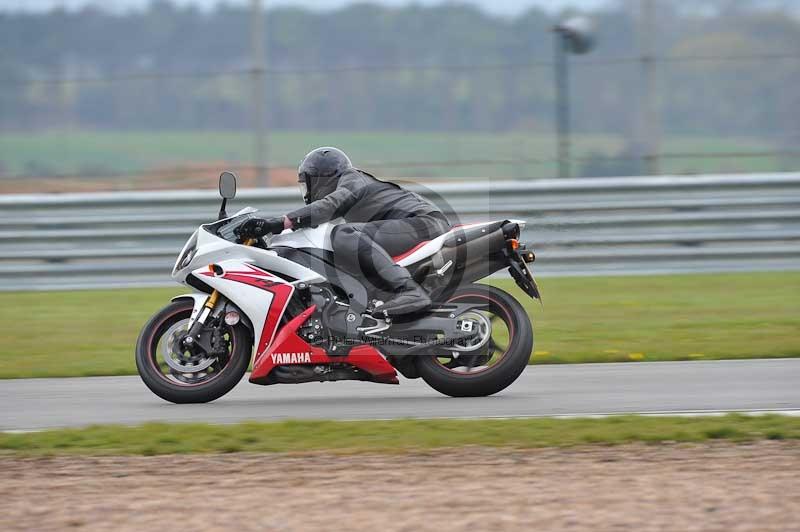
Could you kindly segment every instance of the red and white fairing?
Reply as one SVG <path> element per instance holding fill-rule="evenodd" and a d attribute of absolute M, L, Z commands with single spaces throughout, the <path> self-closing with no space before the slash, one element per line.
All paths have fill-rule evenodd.
<path fill-rule="evenodd" d="M 203 226 L 194 233 L 182 250 L 172 274 L 176 281 L 186 285 L 189 275 L 194 275 L 222 295 L 247 317 L 254 333 L 254 363 L 250 381 L 263 384 L 269 383 L 269 374 L 277 366 L 296 364 L 328 365 L 340 363 L 349 364 L 371 375 L 374 381 L 397 384 L 397 373 L 376 348 L 366 345 L 356 346 L 345 356 L 329 356 L 323 349 L 309 345 L 296 332 L 315 310 L 313 306 L 292 319 L 281 328 L 280 324 L 298 284 L 325 283 L 326 279 L 315 271 L 281 257 L 272 250 L 240 245 L 217 236 Z M 270 246 L 332 250 L 330 234 L 337 222 L 322 224 L 318 227 L 286 232 L 271 238 Z M 423 242 L 394 259 L 397 263 L 406 266 L 427 258 L 440 250 L 452 231 L 429 241 Z M 205 293 L 194 293 L 176 297 L 194 299 L 192 321 L 200 315 L 207 298 Z M 241 210 L 237 215 L 252 213 L 254 209 Z M 478 223 L 468 227 L 487 225 Z"/>
<path fill-rule="evenodd" d="M 276 366 L 291 364 L 310 364 L 324 366 L 332 364 L 348 364 L 363 371 L 371 376 L 374 381 L 390 384 L 399 384 L 396 371 L 374 347 L 367 345 L 361 345 L 353 347 L 346 356 L 329 356 L 324 349 L 310 345 L 298 335 L 296 331 L 315 311 L 317 307 L 313 305 L 287 323 L 278 333 L 273 342 L 263 351 L 255 355 L 250 381 L 259 384 L 269 384 L 269 375 Z"/>
<path fill-rule="evenodd" d="M 255 346 L 256 354 L 263 352 L 274 338 L 281 319 L 295 290 L 294 285 L 279 277 L 253 265 L 236 260 L 228 260 L 216 264 L 222 273 L 218 275 L 211 271 L 201 269 L 193 272 L 207 284 L 218 291 L 228 299 L 235 302 L 238 307 L 248 317 L 256 333 Z"/>
<path fill-rule="evenodd" d="M 278 276 L 250 264 L 235 260 L 216 263 L 218 274 L 203 268 L 193 272 L 231 301 L 235 301 L 240 310 L 245 313 L 256 331 L 261 331 L 254 344 L 255 353 L 250 382 L 266 384 L 273 369 L 278 366 L 297 364 L 329 365 L 333 363 L 349 364 L 366 372 L 377 382 L 398 383 L 395 370 L 376 349 L 370 346 L 358 346 L 353 348 L 347 356 L 328 356 L 324 349 L 310 345 L 295 333 L 316 309 L 315 305 L 310 307 L 279 329 L 282 318 L 295 290 L 294 285 Z"/>

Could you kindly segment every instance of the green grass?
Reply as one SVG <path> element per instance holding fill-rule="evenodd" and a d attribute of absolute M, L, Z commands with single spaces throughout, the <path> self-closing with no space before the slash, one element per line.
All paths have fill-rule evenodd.
<path fill-rule="evenodd" d="M 542 279 L 545 304 L 543 311 L 530 300 L 522 299 L 533 318 L 536 331 L 535 363 L 635 361 L 796 357 L 800 356 L 800 272 L 775 273 L 721 274 L 665 276 Z"/>
<path fill-rule="evenodd" d="M 125 173 L 184 165 L 235 163 L 252 164 L 252 140 L 247 132 L 175 131 L 115 131 L 56 130 L 34 133 L 0 133 L 0 168 L 8 175 Z M 294 168 L 302 156 L 314 147 L 321 145 L 340 145 L 361 165 L 367 168 L 374 162 L 428 162 L 433 161 L 543 159 L 552 161 L 546 163 L 502 164 L 374 169 L 381 174 L 396 177 L 550 177 L 556 174 L 555 140 L 552 134 L 537 132 L 476 133 L 412 132 L 298 132 L 276 131 L 270 137 L 270 164 Z M 711 158 L 689 157 L 664 159 L 662 164 L 664 173 L 747 172 L 786 170 L 799 167 L 800 159 L 784 160 L 772 157 L 760 158 Z M 769 151 L 773 147 L 762 140 L 751 138 L 724 138 L 677 136 L 664 138 L 662 151 L 666 153 L 732 153 Z M 573 138 L 573 157 L 584 158 L 593 154 L 612 156 L 623 151 L 625 140 L 622 136 L 577 134 Z M 578 174 L 582 163 L 574 165 Z"/>
<path fill-rule="evenodd" d="M 135 427 L 106 426 L 17 434 L 0 433 L 0 451 L 24 454 L 75 454 L 146 455 L 188 453 L 272 452 L 302 452 L 323 451 L 337 453 L 368 452 L 397 452 L 472 445 L 477 446 L 525 448 L 571 446 L 589 444 L 619 444 L 635 442 L 700 442 L 714 440 L 750 441 L 767 439 L 780 440 L 800 440 L 800 418 L 773 415 L 756 416 L 730 415 L 722 417 L 658 417 L 624 416 L 595 419 L 434 420 L 359 421 L 355 422 L 320 421 L 289 421 L 274 423 L 249 422 L 233 425 L 151 423 Z"/>
<path fill-rule="evenodd" d="M 496 282 L 522 300 L 534 322 L 536 342 L 532 363 L 555 363 L 783 357 L 800 357 L 800 272 L 636 277 L 546 278 L 541 280 L 545 301 L 544 309 L 521 293 L 509 280 Z M 112 375 L 134 374 L 133 350 L 137 334 L 148 318 L 186 288 L 96 291 L 0 293 L 0 378 Z"/>

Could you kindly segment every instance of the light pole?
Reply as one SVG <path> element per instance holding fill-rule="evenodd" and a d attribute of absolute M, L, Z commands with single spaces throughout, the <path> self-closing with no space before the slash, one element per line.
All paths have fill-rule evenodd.
<path fill-rule="evenodd" d="M 266 120 L 266 88 L 264 22 L 264 12 L 261 0 L 252 0 L 251 4 L 252 14 L 251 26 L 252 76 L 253 136 L 254 161 L 256 168 L 256 182 L 259 187 L 269 186 L 268 159 L 268 144 Z"/>
<path fill-rule="evenodd" d="M 556 110 L 556 125 L 558 141 L 558 156 L 559 178 L 571 177 L 570 135 L 571 119 L 569 91 L 570 91 L 568 59 L 568 54 L 585 54 L 591 51 L 595 43 L 593 22 L 584 17 L 574 17 L 565 20 L 553 28 L 555 38 L 554 49 L 555 57 L 554 66 L 555 70 Z"/>
<path fill-rule="evenodd" d="M 658 89 L 658 74 L 655 54 L 657 34 L 656 7 L 654 0 L 641 0 L 640 7 L 638 30 L 638 39 L 641 50 L 641 89 L 639 94 L 638 123 L 638 133 L 641 139 L 641 143 L 635 143 L 640 146 L 642 159 L 646 161 L 647 173 L 651 175 L 660 175 L 660 141 Z"/>

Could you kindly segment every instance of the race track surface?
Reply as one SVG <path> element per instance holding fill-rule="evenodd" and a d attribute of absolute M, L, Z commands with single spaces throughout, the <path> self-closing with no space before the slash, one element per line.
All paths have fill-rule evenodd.
<path fill-rule="evenodd" d="M 0 430 L 24 430 L 106 423 L 136 424 L 150 421 L 228 423 L 246 420 L 317 419 L 350 419 L 512 417 L 636 413 L 773 410 L 800 410 L 800 359 L 717 361 L 542 366 L 530 367 L 514 385 L 496 396 L 485 398 L 454 399 L 440 395 L 420 380 L 402 380 L 400 387 L 351 381 L 295 385 L 257 386 L 244 381 L 225 397 L 211 404 L 197 405 L 175 405 L 167 403 L 152 394 L 137 377 L 112 377 L 12 380 L 0 381 Z"/>

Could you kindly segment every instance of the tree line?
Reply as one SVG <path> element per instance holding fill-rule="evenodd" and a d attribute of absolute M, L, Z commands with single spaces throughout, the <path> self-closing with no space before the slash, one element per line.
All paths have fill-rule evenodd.
<path fill-rule="evenodd" d="M 554 94 L 551 61 L 553 50 L 552 27 L 559 16 L 534 8 L 514 18 L 494 17 L 466 4 L 393 8 L 361 3 L 324 13 L 280 6 L 266 11 L 267 90 L 261 95 L 268 104 L 270 128 L 304 130 L 356 130 L 463 131 L 552 130 Z M 241 129 L 249 127 L 252 96 L 250 35 L 251 13 L 246 7 L 221 4 L 208 12 L 159 0 L 140 10 L 114 14 L 98 7 L 37 13 L 0 13 L 0 128 L 5 131 L 66 127 L 101 129 Z M 702 0 L 661 2 L 657 21 L 661 126 L 666 133 L 763 137 L 788 144 L 799 135 L 800 108 L 800 21 L 775 3 L 748 10 L 741 1 Z M 593 54 L 573 59 L 574 128 L 579 132 L 630 134 L 634 129 L 640 65 L 633 2 L 623 0 L 590 14 L 597 20 L 599 46 Z"/>

